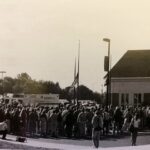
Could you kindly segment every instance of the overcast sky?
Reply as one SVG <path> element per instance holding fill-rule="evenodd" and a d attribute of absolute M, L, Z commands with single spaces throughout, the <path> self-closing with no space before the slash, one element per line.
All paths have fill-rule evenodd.
<path fill-rule="evenodd" d="M 7 72 L 6 76 L 16 77 L 18 73 L 27 72 L 33 79 L 40 80 L 50 80 L 55 82 L 59 81 L 61 88 L 63 88 L 72 84 L 74 73 L 74 60 L 78 50 L 78 39 L 81 43 L 80 83 L 85 85 L 95 91 L 101 92 L 101 86 L 103 83 L 103 77 L 105 74 L 104 69 L 104 56 L 107 55 L 107 43 L 102 41 L 103 38 L 111 38 L 111 44 L 112 66 L 118 61 L 127 50 L 132 49 L 150 49 L 150 0 L 0 0 L 0 70 L 4 70 Z"/>

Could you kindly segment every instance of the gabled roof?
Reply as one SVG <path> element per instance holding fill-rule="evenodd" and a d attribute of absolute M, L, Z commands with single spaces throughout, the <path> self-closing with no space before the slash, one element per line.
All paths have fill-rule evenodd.
<path fill-rule="evenodd" d="M 116 64 L 111 70 L 111 77 L 150 77 L 150 50 L 128 50 L 124 55 Z"/>

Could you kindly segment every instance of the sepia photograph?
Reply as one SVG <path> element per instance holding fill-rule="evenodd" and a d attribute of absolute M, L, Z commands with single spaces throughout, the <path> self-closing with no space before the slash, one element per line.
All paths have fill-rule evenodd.
<path fill-rule="evenodd" d="M 150 39 L 150 0 L 0 0 L 0 149 L 9 150 L 92 150 L 96 149 L 103 150 L 150 150 Z"/>

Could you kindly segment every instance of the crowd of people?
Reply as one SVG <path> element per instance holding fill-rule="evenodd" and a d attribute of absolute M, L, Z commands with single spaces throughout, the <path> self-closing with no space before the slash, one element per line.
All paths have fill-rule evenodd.
<path fill-rule="evenodd" d="M 110 134 L 116 135 L 117 134 L 121 134 L 128 131 L 130 125 L 133 119 L 133 116 L 137 115 L 140 120 L 139 129 L 150 128 L 150 107 L 146 106 L 147 107 L 133 107 L 125 106 L 127 107 L 97 106 L 86 106 L 70 104 L 64 105 L 60 105 L 56 107 L 38 106 L 39 107 L 29 106 L 23 106 L 25 105 L 14 103 L 16 104 L 1 104 L 0 111 L 0 122 L 7 120 L 8 127 L 7 132 L 18 136 L 24 136 L 24 137 L 28 136 L 33 137 L 39 135 L 43 137 L 52 137 L 59 138 L 63 137 L 74 138 L 91 138 L 95 139 L 101 135 L 106 136 Z"/>

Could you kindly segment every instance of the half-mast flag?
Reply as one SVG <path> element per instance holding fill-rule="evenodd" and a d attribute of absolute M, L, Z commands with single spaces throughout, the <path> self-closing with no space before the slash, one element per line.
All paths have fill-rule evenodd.
<path fill-rule="evenodd" d="M 74 87 L 78 82 L 79 76 L 77 72 L 77 75 L 75 77 L 73 82 L 71 86 Z"/>
<path fill-rule="evenodd" d="M 79 41 L 78 54 L 78 71 L 76 75 L 76 58 L 75 61 L 74 76 L 74 80 L 71 86 L 72 87 L 74 87 L 77 83 L 77 88 L 79 85 L 79 67 L 80 53 L 80 41 Z"/>
<path fill-rule="evenodd" d="M 78 69 L 76 74 L 76 58 L 75 61 L 74 75 L 74 80 L 70 87 L 72 89 L 74 89 L 74 104 L 76 100 L 76 102 L 78 106 L 79 92 L 79 67 L 80 53 L 80 39 L 79 41 L 78 54 L 78 66 L 77 70 Z"/>
<path fill-rule="evenodd" d="M 77 84 L 78 76 L 78 72 L 76 75 L 76 59 L 75 57 L 75 61 L 74 74 L 74 80 L 71 86 L 72 87 L 73 87 Z"/>

